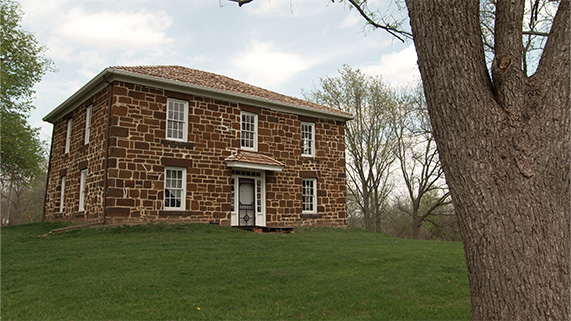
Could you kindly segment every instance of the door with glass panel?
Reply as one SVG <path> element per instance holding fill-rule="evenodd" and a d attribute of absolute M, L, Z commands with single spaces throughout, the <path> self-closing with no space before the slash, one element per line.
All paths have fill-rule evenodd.
<path fill-rule="evenodd" d="M 234 170 L 231 182 L 232 187 L 231 200 L 231 214 L 232 218 L 231 222 L 232 226 L 266 226 L 265 207 L 265 176 L 263 172 L 255 172 Z"/>
<path fill-rule="evenodd" d="M 255 180 L 248 178 L 240 178 L 239 183 L 238 214 L 238 220 L 239 226 L 256 226 L 256 217 L 255 213 L 256 209 L 255 198 Z"/>

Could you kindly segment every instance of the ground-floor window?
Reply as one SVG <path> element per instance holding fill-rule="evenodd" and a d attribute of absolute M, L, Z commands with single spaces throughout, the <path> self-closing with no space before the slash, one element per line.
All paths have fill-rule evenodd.
<path fill-rule="evenodd" d="M 170 167 L 165 167 L 164 194 L 164 208 L 174 210 L 185 210 L 186 182 L 186 168 Z"/>
<path fill-rule="evenodd" d="M 80 185 L 79 202 L 79 206 L 78 210 L 81 212 L 85 210 L 85 205 L 86 185 L 87 177 L 88 173 L 87 169 L 85 169 L 81 171 L 80 178 Z"/>
<path fill-rule="evenodd" d="M 62 176 L 64 177 L 61 177 L 61 181 L 60 200 L 60 207 L 59 212 L 62 213 L 64 212 L 65 193 L 66 177 L 67 176 Z"/>
<path fill-rule="evenodd" d="M 316 183 L 316 178 L 303 178 L 302 181 L 302 213 L 316 213 L 317 206 Z"/>

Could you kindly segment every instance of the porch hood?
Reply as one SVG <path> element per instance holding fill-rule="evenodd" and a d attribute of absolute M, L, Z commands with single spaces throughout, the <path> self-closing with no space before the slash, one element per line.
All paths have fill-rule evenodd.
<path fill-rule="evenodd" d="M 231 168 L 252 170 L 281 171 L 285 165 L 271 157 L 266 155 L 248 152 L 240 151 L 239 152 L 228 157 L 225 160 L 227 167 Z"/>

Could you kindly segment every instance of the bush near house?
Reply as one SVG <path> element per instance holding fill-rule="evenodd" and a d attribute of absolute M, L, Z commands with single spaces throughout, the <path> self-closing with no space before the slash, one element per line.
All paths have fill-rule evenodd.
<path fill-rule="evenodd" d="M 296 230 L 294 234 L 257 234 L 236 229 L 201 224 L 177 225 L 156 224 L 118 227 L 100 226 L 41 236 L 54 228 L 65 227 L 67 223 L 38 223 L 2 229 L 1 294 L 1 319 L 6 320 L 94 320 L 120 319 L 126 320 L 193 319 L 409 319 L 469 319 L 470 307 L 467 273 L 461 243 L 405 240 L 355 229 L 312 228 Z"/>

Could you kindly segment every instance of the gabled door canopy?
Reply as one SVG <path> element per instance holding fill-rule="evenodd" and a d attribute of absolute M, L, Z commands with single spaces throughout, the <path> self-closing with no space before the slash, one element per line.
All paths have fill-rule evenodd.
<path fill-rule="evenodd" d="M 260 170 L 271 171 L 278 172 L 283 170 L 284 164 L 276 160 L 269 156 L 261 154 L 253 153 L 249 152 L 239 151 L 239 152 L 226 158 L 225 161 L 227 167 L 235 169 Z"/>

